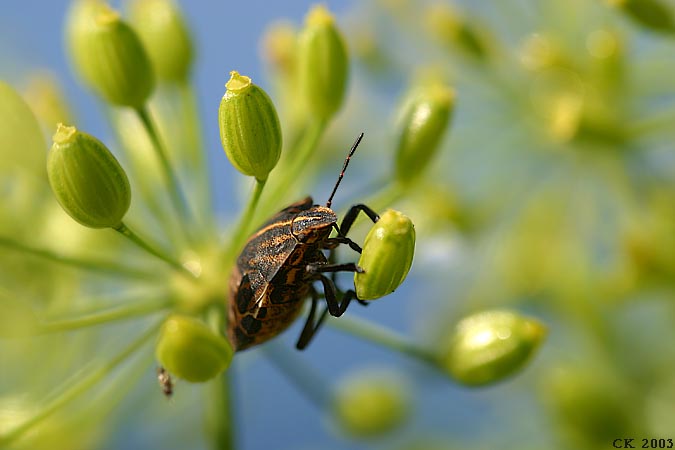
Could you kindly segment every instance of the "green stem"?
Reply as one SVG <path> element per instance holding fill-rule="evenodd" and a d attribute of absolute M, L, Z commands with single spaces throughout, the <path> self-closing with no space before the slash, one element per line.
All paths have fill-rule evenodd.
<path fill-rule="evenodd" d="M 118 232 L 152 255 L 157 257 L 170 265 L 179 272 L 191 279 L 197 278 L 187 269 L 176 260 L 159 249 L 154 245 L 148 243 L 127 227 L 123 222 L 117 227 L 113 229 Z"/>
<path fill-rule="evenodd" d="M 177 245 L 185 242 L 177 220 L 165 209 L 163 191 L 157 188 L 154 177 L 148 180 L 146 170 L 140 162 L 136 153 L 143 152 L 144 149 L 137 148 L 124 137 L 128 132 L 125 128 L 125 124 L 121 118 L 126 111 L 122 112 L 110 107 L 105 109 L 119 145 L 126 153 L 128 169 L 133 183 L 132 190 L 135 194 L 137 191 L 142 199 L 143 212 L 160 228 L 166 233 L 172 244 Z"/>
<path fill-rule="evenodd" d="M 139 302 L 129 302 L 109 308 L 71 315 L 61 319 L 54 318 L 46 320 L 38 326 L 37 332 L 42 334 L 80 329 L 105 323 L 132 318 L 136 318 L 143 315 L 155 313 L 172 305 L 172 300 L 168 297 L 162 297 Z"/>
<path fill-rule="evenodd" d="M 150 138 L 159 160 L 164 174 L 169 192 L 171 201 L 179 217 L 186 238 L 191 242 L 191 236 L 188 224 L 192 223 L 192 218 L 178 179 L 176 174 L 173 170 L 169 161 L 165 145 L 161 141 L 147 108 L 143 108 L 135 109 Z"/>
<path fill-rule="evenodd" d="M 4 436 L 0 436 L 0 446 L 7 446 L 35 426 L 55 412 L 94 386 L 102 380 L 119 365 L 134 353 L 156 334 L 159 327 L 159 323 L 152 327 L 113 358 L 106 363 L 95 369 L 86 371 L 85 377 L 79 377 L 73 378 L 66 383 L 59 390 L 40 410 L 21 424 L 8 432 Z"/>
<path fill-rule="evenodd" d="M 399 183 L 392 181 L 384 186 L 378 191 L 362 202 L 368 205 L 380 214 L 388 207 L 400 199 L 405 194 L 404 189 Z"/>
<path fill-rule="evenodd" d="M 150 279 L 157 278 L 157 275 L 143 270 L 122 265 L 115 262 L 95 260 L 66 256 L 50 250 L 37 248 L 18 242 L 10 238 L 0 236 L 0 247 L 4 247 L 55 263 L 91 271 L 95 271 L 113 275 L 145 279 Z"/>
<path fill-rule="evenodd" d="M 395 332 L 379 325 L 360 318 L 343 316 L 339 318 L 329 317 L 326 321 L 327 326 L 340 330 L 403 354 L 407 355 L 424 362 L 436 366 L 437 357 L 434 353 L 416 344 L 409 341 L 406 337 L 402 336 Z"/>
<path fill-rule="evenodd" d="M 325 377 L 323 377 L 305 362 L 304 358 L 299 357 L 297 352 L 288 349 L 284 344 L 277 341 L 273 341 L 261 347 L 260 351 L 294 384 L 298 391 L 302 394 L 320 410 L 325 410 L 330 403 L 332 396 Z"/>
<path fill-rule="evenodd" d="M 249 200 L 248 204 L 244 213 L 241 217 L 233 233 L 233 236 L 226 250 L 225 254 L 228 261 L 233 259 L 233 255 L 238 253 L 239 248 L 240 249 L 248 235 L 247 233 L 251 224 L 257 206 L 267 180 L 260 180 L 256 179 L 256 183 L 254 191 Z"/>
<path fill-rule="evenodd" d="M 215 450 L 235 450 L 234 416 L 232 413 L 232 406 L 233 400 L 231 390 L 232 381 L 230 372 L 226 371 L 225 373 L 208 382 L 207 391 L 208 398 L 206 404 L 207 409 L 206 414 L 207 419 L 206 424 L 208 433 L 211 437 L 211 448 Z M 208 312 L 207 321 L 213 331 L 221 335 L 226 328 L 225 309 L 221 306 L 211 308 Z"/>
<path fill-rule="evenodd" d="M 297 148 L 292 152 L 286 155 L 279 167 L 270 174 L 270 185 L 267 192 L 272 193 L 264 198 L 259 209 L 262 213 L 268 214 L 273 209 L 279 209 L 279 202 L 283 200 L 294 183 L 296 183 L 302 173 L 303 169 L 310 161 L 320 141 L 327 126 L 328 122 L 322 119 L 318 119 L 309 124 Z"/>

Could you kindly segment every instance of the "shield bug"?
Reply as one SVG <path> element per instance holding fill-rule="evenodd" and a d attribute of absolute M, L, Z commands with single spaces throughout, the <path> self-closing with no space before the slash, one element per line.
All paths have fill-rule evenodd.
<path fill-rule="evenodd" d="M 363 136 L 362 132 L 352 146 L 328 200 L 325 205 L 316 205 L 309 196 L 284 208 L 265 223 L 249 238 L 238 258 L 229 282 L 230 302 L 228 329 L 231 343 L 238 352 L 271 339 L 287 328 L 300 313 L 305 299 L 312 298 L 311 310 L 295 347 L 302 349 L 308 345 L 328 313 L 336 317 L 342 316 L 352 299 L 359 301 L 354 290 L 342 292 L 336 288 L 334 276 L 338 271 L 357 272 L 362 270 L 354 263 L 335 264 L 332 260 L 332 252 L 339 244 L 345 244 L 360 254 L 361 248 L 346 236 L 359 213 L 363 212 L 374 222 L 379 220 L 379 215 L 366 205 L 358 204 L 351 207 L 338 227 L 338 217 L 331 208 L 332 201 L 349 163 Z M 317 317 L 317 311 L 320 295 L 315 286 L 315 282 L 322 285 L 326 306 L 322 313 Z M 329 278 L 326 273 L 332 273 L 333 277 Z M 328 258 L 324 251 L 330 251 Z"/>

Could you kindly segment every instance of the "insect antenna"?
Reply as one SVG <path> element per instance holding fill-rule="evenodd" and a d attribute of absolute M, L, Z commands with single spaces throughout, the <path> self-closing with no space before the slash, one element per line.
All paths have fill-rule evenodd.
<path fill-rule="evenodd" d="M 325 207 L 331 208 L 333 198 L 336 192 L 339 185 L 343 178 L 348 165 L 351 158 L 355 152 L 360 142 L 364 135 L 363 131 L 357 138 L 350 150 L 350 151 L 345 160 L 343 166 L 336 183 L 328 200 Z"/>

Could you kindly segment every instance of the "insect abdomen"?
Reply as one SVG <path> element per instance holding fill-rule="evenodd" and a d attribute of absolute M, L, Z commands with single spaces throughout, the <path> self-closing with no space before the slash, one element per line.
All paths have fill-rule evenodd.
<path fill-rule="evenodd" d="M 285 268 L 279 271 L 271 283 L 268 283 L 260 298 L 255 302 L 247 274 L 242 278 L 230 308 L 230 338 L 234 347 L 239 351 L 264 342 L 276 336 L 286 329 L 296 318 L 302 308 L 302 302 L 308 295 L 310 285 L 302 277 L 302 268 L 297 266 Z"/>

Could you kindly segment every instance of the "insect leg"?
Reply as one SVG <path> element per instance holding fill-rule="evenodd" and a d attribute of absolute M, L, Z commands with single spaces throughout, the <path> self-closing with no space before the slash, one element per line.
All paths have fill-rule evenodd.
<path fill-rule="evenodd" d="M 347 244 L 353 250 L 359 253 L 363 253 L 361 247 L 350 239 L 345 236 L 339 236 L 341 235 L 331 238 L 327 238 L 322 244 L 322 248 L 331 249 L 331 250 L 335 248 L 340 244 Z"/>
<path fill-rule="evenodd" d="M 312 273 L 324 273 L 339 272 L 343 271 L 348 272 L 355 272 L 362 273 L 364 270 L 355 263 L 351 262 L 352 263 L 334 264 L 315 264 L 317 263 L 308 264 L 306 267 L 307 272 Z"/>
<path fill-rule="evenodd" d="M 346 263 L 342 264 L 311 264 L 307 265 L 307 271 L 313 273 L 331 273 L 331 280 L 325 279 L 332 283 L 335 289 L 335 277 L 336 273 L 342 271 L 363 273 L 363 269 L 354 263 Z M 351 291 L 352 298 L 364 306 L 368 306 L 368 302 L 365 301 L 358 298 L 354 292 L 350 290 L 343 295 L 347 296 Z"/>
<path fill-rule="evenodd" d="M 340 225 L 340 236 L 346 236 L 357 217 L 359 212 L 365 213 L 373 222 L 377 222 L 379 219 L 379 215 L 373 210 L 369 207 L 363 204 L 356 204 L 351 207 L 346 214 L 343 219 Z"/>
<path fill-rule="evenodd" d="M 319 279 L 322 283 L 324 288 L 324 293 L 327 305 L 327 309 L 330 314 L 335 317 L 340 317 L 346 310 L 352 299 L 356 299 L 356 294 L 352 289 L 345 292 L 340 301 L 337 298 L 337 290 L 335 284 L 330 279 L 319 273 Z"/>
<path fill-rule="evenodd" d="M 311 309 L 296 345 L 297 350 L 302 350 L 306 348 L 324 321 L 328 310 L 325 308 L 320 317 L 315 322 L 315 318 L 319 297 L 317 292 L 313 287 L 311 288 L 312 302 Z"/>

